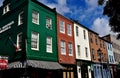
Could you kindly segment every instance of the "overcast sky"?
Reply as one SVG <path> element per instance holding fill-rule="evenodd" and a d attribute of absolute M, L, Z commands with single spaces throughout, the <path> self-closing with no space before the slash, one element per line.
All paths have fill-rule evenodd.
<path fill-rule="evenodd" d="M 98 6 L 97 1 L 99 0 L 37 0 L 48 6 L 52 8 L 56 8 L 59 13 L 69 18 L 71 18 L 77 20 L 82 24 L 92 30 L 93 30 L 101 35 L 101 36 L 106 35 L 110 33 L 110 28 L 108 23 L 108 19 L 107 17 L 102 15 L 103 10 L 103 6 Z M 4 0 L 0 0 L 0 5 L 2 5 L 2 1 Z"/>

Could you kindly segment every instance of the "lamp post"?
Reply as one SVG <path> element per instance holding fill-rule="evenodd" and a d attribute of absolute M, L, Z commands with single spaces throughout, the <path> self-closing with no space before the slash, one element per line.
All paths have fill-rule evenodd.
<path fill-rule="evenodd" d="M 101 68 L 100 66 L 101 70 L 101 77 L 103 78 L 103 74 L 102 67 L 102 53 L 101 49 L 99 49 L 97 50 L 98 54 L 98 59 L 100 62 Z"/>

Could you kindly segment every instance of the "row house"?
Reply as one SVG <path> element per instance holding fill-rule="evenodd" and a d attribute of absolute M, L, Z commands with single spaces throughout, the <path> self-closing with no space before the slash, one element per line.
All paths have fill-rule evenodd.
<path fill-rule="evenodd" d="M 4 5 L 0 7 L 0 59 L 4 57 L 4 58 L 8 64 L 8 70 L 7 70 L 1 75 L 0 71 L 0 75 L 3 78 L 10 78 L 8 77 L 14 78 L 23 77 L 25 74 L 27 77 L 34 78 L 87 78 L 106 78 L 113 77 L 114 71 L 113 67 L 114 69 L 115 61 L 120 63 L 118 55 L 119 55 L 120 50 L 119 52 L 119 41 L 116 41 L 112 38 L 107 36 L 103 37 L 99 37 L 99 34 L 93 31 L 82 25 L 76 21 L 71 20 L 56 12 L 56 8 L 52 9 L 39 2 L 36 0 L 4 0 L 3 4 Z M 112 45 L 113 43 L 113 47 L 112 49 Z M 117 51 L 116 47 L 118 47 Z M 115 58 L 114 60 L 114 56 L 115 54 Z"/>
<path fill-rule="evenodd" d="M 74 34 L 75 42 L 76 56 L 77 68 L 77 72 L 78 78 L 91 78 L 91 67 L 90 69 L 91 65 L 91 58 L 90 51 L 89 42 L 88 29 L 82 25 L 75 21 L 74 24 Z"/>
<path fill-rule="evenodd" d="M 105 74 L 108 74 L 109 72 L 110 71 L 106 68 L 109 68 L 107 67 L 108 55 L 106 45 L 106 41 L 102 38 L 98 36 L 100 35 L 95 32 L 91 30 L 90 29 L 88 33 L 89 35 L 90 49 L 91 55 L 91 59 L 93 63 L 92 66 L 93 67 L 92 72 L 92 77 L 97 78 L 109 78 L 106 76 L 110 76 Z"/>
<path fill-rule="evenodd" d="M 106 40 L 106 45 L 108 56 L 108 68 L 110 72 L 110 76 L 112 76 L 108 78 L 114 78 L 114 66 L 117 64 L 115 62 L 113 50 L 112 43 Z"/>
<path fill-rule="evenodd" d="M 7 69 L 5 73 L 6 74 L 2 73 L 3 78 L 7 78 L 9 77 L 14 78 L 18 78 L 23 76 L 24 74 L 29 76 L 31 78 L 41 78 L 39 77 L 45 78 L 49 77 L 53 78 L 53 74 L 54 76 L 54 78 L 59 77 L 59 69 L 63 69 L 64 67 L 59 64 L 58 61 L 57 41 L 57 36 L 56 13 L 55 9 L 52 9 L 42 4 L 36 0 L 4 0 L 3 4 L 4 5 L 0 7 L 0 46 L 0 55 L 8 57 L 8 71 Z M 72 43 L 71 41 L 72 45 L 74 47 L 73 41 Z M 71 45 L 71 44 L 69 46 L 71 50 Z"/>
<path fill-rule="evenodd" d="M 61 65 L 65 67 L 65 69 L 61 71 L 63 72 L 62 75 L 63 77 L 61 78 L 76 78 L 76 73 L 75 75 L 76 71 L 76 58 L 75 51 L 74 36 L 74 23 L 69 19 L 65 17 L 60 14 L 57 14 L 57 35 L 58 49 L 58 60 Z"/>
<path fill-rule="evenodd" d="M 114 63 L 114 62 L 113 62 L 111 68 L 112 66 L 113 72 L 114 78 L 115 78 L 120 76 L 119 74 L 120 72 L 119 68 L 120 62 L 120 58 L 119 60 L 120 56 L 120 40 L 117 39 L 115 35 L 112 35 L 110 34 L 103 37 L 103 38 L 109 42 L 113 44 L 112 45 L 113 57 L 112 55 L 108 57 L 115 58 L 112 60 L 114 61 L 115 59 L 115 65 Z M 111 61 L 110 64 L 111 66 Z M 109 58 L 109 59 L 110 59 L 111 58 Z"/>

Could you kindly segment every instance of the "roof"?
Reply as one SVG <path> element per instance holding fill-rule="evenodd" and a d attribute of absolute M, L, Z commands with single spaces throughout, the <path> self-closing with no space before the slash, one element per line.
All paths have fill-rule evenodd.
<path fill-rule="evenodd" d="M 30 0 L 33 2 L 49 10 L 56 13 L 56 8 L 53 8 L 53 9 L 47 6 L 40 2 L 36 0 Z"/>
<path fill-rule="evenodd" d="M 95 34 L 99 35 L 99 34 L 92 30 L 79 23 L 77 20 L 73 20 L 75 23 L 81 26 L 89 31 L 94 33 Z"/>

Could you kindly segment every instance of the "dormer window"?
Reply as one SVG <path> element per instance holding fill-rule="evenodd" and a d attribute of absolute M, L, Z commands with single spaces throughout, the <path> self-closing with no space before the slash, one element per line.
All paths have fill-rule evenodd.
<path fill-rule="evenodd" d="M 10 11 L 10 6 L 9 8 L 10 4 L 7 4 L 3 9 L 3 14 L 8 13 L 6 12 Z"/>

